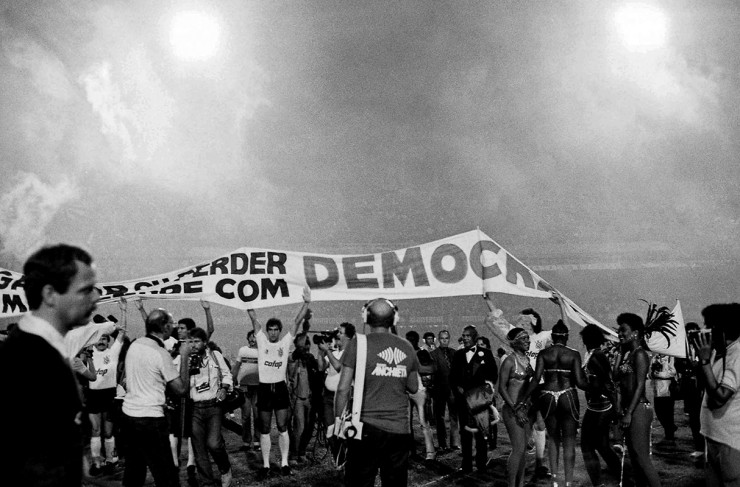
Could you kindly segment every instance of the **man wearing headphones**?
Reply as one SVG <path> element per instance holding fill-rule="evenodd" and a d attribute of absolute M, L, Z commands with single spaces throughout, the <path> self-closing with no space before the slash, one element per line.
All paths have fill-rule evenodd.
<path fill-rule="evenodd" d="M 354 487 L 373 486 L 379 469 L 383 486 L 405 487 L 407 483 L 410 431 L 408 409 L 409 393 L 415 393 L 419 386 L 418 370 L 419 366 L 417 356 L 409 342 L 389 332 L 398 321 L 398 309 L 391 301 L 379 297 L 367 303 L 363 308 L 363 320 L 370 328 L 366 338 L 367 347 L 361 415 L 363 424 L 361 438 L 356 438 L 348 441 L 347 461 L 345 471 L 345 485 Z M 357 361 L 358 349 L 358 340 L 351 340 L 342 357 L 342 368 L 335 400 L 335 416 L 340 417 L 348 402 Z M 340 424 L 338 417 L 335 424 Z"/>

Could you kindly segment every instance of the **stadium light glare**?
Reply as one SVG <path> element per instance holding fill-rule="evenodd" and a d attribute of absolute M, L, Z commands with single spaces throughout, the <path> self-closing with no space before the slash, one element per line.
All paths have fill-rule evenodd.
<path fill-rule="evenodd" d="M 658 8 L 644 3 L 629 3 L 622 6 L 616 11 L 614 20 L 624 47 L 633 52 L 646 52 L 663 47 L 666 41 L 668 26 L 668 20 L 664 12 Z"/>
<path fill-rule="evenodd" d="M 219 24 L 213 16 L 201 11 L 190 10 L 177 13 L 172 19 L 170 33 L 170 43 L 174 53 L 178 58 L 188 61 L 196 61 L 208 59 L 214 55 L 219 45 L 220 31 Z"/>

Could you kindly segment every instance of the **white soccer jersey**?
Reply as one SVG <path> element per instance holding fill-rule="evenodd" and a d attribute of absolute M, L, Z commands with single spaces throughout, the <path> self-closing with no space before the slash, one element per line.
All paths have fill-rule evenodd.
<path fill-rule="evenodd" d="M 258 351 L 258 370 L 260 383 L 272 384 L 285 381 L 288 361 L 288 356 L 293 339 L 293 335 L 289 332 L 275 343 L 271 343 L 264 332 L 261 329 L 256 335 Z"/>
<path fill-rule="evenodd" d="M 533 369 L 535 369 L 537 357 L 540 352 L 552 344 L 552 330 L 546 330 L 539 333 L 530 334 L 530 345 L 529 349 L 526 353 Z"/>
<path fill-rule="evenodd" d="M 93 363 L 96 370 L 96 380 L 89 383 L 90 389 L 97 390 L 115 388 L 117 384 L 116 381 L 116 375 L 119 357 L 122 347 L 122 342 L 116 339 L 111 347 L 101 352 L 95 347 L 93 351 Z"/>

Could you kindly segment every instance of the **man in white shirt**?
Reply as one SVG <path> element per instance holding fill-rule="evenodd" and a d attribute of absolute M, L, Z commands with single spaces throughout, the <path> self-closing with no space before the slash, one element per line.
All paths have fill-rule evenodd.
<path fill-rule="evenodd" d="M 263 329 L 253 309 L 248 310 L 257 341 L 258 353 L 258 368 L 259 376 L 258 403 L 260 430 L 260 443 L 263 461 L 263 467 L 258 471 L 257 480 L 266 480 L 270 467 L 269 460 L 271 445 L 270 431 L 273 412 L 275 413 L 276 424 L 279 434 L 279 445 L 281 456 L 281 473 L 288 476 L 292 473 L 288 463 L 290 441 L 288 431 L 289 408 L 290 404 L 286 376 L 290 347 L 297 332 L 306 315 L 310 301 L 310 290 L 305 287 L 303 295 L 304 303 L 295 319 L 293 330 L 280 337 L 282 330 L 282 322 L 276 318 L 270 318 Z"/>
<path fill-rule="evenodd" d="M 24 288 L 30 312 L 22 317 L 17 327 L 0 346 L 0 380 L 6 394 L 0 402 L 0 469 L 3 485 L 80 485 L 82 476 L 82 437 L 81 426 L 82 404 L 77 382 L 71 369 L 64 338 L 68 331 L 89 321 L 100 295 L 96 287 L 96 271 L 90 255 L 78 247 L 61 244 L 43 248 L 31 255 L 24 265 Z M 43 387 L 39 387 L 38 380 L 43 380 Z"/>
<path fill-rule="evenodd" d="M 189 342 L 183 342 L 179 350 L 181 361 L 178 371 L 164 345 L 165 338 L 170 336 L 174 322 L 172 315 L 159 307 L 148 314 L 145 325 L 147 335 L 134 341 L 127 352 L 125 363 L 125 371 L 127 383 L 127 392 L 123 404 L 124 419 L 127 429 L 128 444 L 123 483 L 126 487 L 139 487 L 143 485 L 146 477 L 146 468 L 149 467 L 157 487 L 179 485 L 179 476 L 170 451 L 167 421 L 164 414 L 165 396 L 165 388 L 176 395 L 183 395 L 189 391 L 189 371 L 188 366 L 191 350 Z"/>

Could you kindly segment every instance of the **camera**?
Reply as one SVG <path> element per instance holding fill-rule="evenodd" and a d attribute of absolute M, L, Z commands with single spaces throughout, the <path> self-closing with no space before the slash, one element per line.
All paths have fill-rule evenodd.
<path fill-rule="evenodd" d="M 189 375 L 196 375 L 200 373 L 201 367 L 201 358 L 197 354 L 189 355 Z"/>
<path fill-rule="evenodd" d="M 323 343 L 327 343 L 331 344 L 334 339 L 338 337 L 339 333 L 338 329 L 330 331 L 324 331 L 318 332 L 313 336 L 312 340 L 314 344 L 319 345 Z"/>

